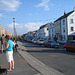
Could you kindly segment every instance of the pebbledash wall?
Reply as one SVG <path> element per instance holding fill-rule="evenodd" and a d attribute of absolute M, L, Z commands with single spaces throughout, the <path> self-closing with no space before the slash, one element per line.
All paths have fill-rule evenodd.
<path fill-rule="evenodd" d="M 68 39 L 72 39 L 75 40 L 75 9 L 74 12 L 67 17 L 67 23 L 68 35 Z M 72 29 L 73 29 L 73 30 L 72 31 Z"/>

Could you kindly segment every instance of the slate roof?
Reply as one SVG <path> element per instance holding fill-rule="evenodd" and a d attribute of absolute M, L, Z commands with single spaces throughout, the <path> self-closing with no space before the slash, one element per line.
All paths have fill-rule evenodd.
<path fill-rule="evenodd" d="M 45 27 L 49 27 L 50 23 L 48 23 L 46 24 L 41 26 L 40 29 L 44 28 Z"/>
<path fill-rule="evenodd" d="M 62 16 L 56 20 L 53 22 L 55 22 L 64 18 L 67 18 L 70 14 L 74 12 L 75 11 L 72 11 Z"/>

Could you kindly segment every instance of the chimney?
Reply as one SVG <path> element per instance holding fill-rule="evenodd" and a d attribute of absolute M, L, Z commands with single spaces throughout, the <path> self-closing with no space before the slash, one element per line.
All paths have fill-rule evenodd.
<path fill-rule="evenodd" d="M 64 9 L 64 15 L 66 15 L 66 11 Z"/>
<path fill-rule="evenodd" d="M 74 6 L 74 10 L 75 12 L 75 8 Z"/>

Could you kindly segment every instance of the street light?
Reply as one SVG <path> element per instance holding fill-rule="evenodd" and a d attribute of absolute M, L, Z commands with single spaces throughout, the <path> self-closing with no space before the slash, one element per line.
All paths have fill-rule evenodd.
<path fill-rule="evenodd" d="M 15 34 L 15 18 L 13 18 L 13 22 L 14 32 L 14 36 Z"/>

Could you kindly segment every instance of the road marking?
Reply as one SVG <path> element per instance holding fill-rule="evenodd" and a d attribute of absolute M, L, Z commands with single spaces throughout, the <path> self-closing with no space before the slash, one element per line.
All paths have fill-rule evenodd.
<path fill-rule="evenodd" d="M 37 74 L 34 75 L 43 75 L 39 73 Z"/>

